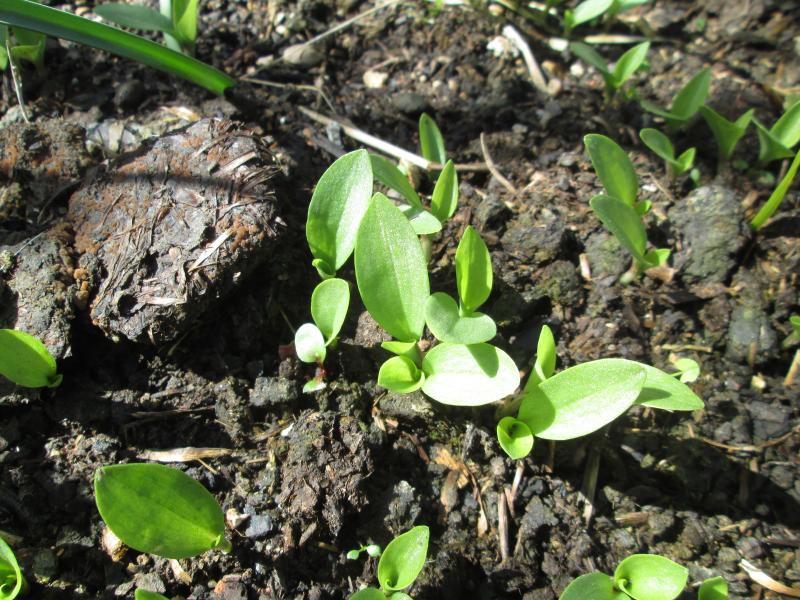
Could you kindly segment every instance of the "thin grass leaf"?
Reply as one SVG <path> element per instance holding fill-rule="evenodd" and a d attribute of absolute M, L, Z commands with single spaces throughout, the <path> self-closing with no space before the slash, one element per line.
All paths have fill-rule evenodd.
<path fill-rule="evenodd" d="M 765 223 L 777 210 L 785 196 L 795 177 L 800 166 L 800 151 L 795 156 L 786 174 L 770 196 L 766 203 L 762 207 L 751 221 L 751 227 L 755 230 L 760 229 Z"/>

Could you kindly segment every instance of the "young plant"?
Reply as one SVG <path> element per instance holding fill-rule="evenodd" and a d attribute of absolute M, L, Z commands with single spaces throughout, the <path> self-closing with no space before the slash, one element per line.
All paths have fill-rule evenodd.
<path fill-rule="evenodd" d="M 29 30 L 107 51 L 183 78 L 216 94 L 223 95 L 236 84 L 235 80 L 213 67 L 138 36 L 120 30 L 67 12 L 40 5 L 31 0 L 3 0 L 0 4 L 0 24 Z"/>
<path fill-rule="evenodd" d="M 599 572 L 584 574 L 573 581 L 560 596 L 559 600 L 627 600 L 673 600 L 681 594 L 686 585 L 688 577 L 688 570 L 665 557 L 647 554 L 636 554 L 626 558 L 617 566 L 613 577 Z"/>
<path fill-rule="evenodd" d="M 160 0 L 160 13 L 141 4 L 111 3 L 97 5 L 93 10 L 99 16 L 120 26 L 143 31 L 153 31 L 163 33 L 166 46 L 173 50 L 182 52 L 190 56 L 194 56 L 194 47 L 197 35 L 197 21 L 199 6 L 198 0 Z"/>
<path fill-rule="evenodd" d="M 597 70 L 604 79 L 606 98 L 611 99 L 644 63 L 650 46 L 650 42 L 643 42 L 627 50 L 612 68 L 600 54 L 590 46 L 581 42 L 572 42 L 569 47 L 573 54 Z"/>
<path fill-rule="evenodd" d="M 11 28 L 4 26 L 0 26 L 0 72 L 8 67 L 9 60 L 25 60 L 34 65 L 39 73 L 44 72 L 44 57 L 46 36 L 37 32 L 22 28 Z M 10 47 L 10 57 L 6 47 Z"/>
<path fill-rule="evenodd" d="M 730 121 L 706 105 L 699 107 L 699 111 L 711 130 L 715 140 L 718 150 L 718 162 L 730 161 L 731 158 L 739 141 L 744 135 L 752 119 L 754 112 L 753 108 L 747 111 L 734 121 Z"/>
<path fill-rule="evenodd" d="M 346 557 L 349 560 L 357 560 L 362 553 L 366 552 L 367 555 L 372 558 L 378 558 L 382 553 L 381 547 L 376 544 L 370 544 L 368 545 L 364 545 L 357 549 L 353 549 L 347 552 Z"/>
<path fill-rule="evenodd" d="M 722 576 L 718 576 L 704 580 L 698 591 L 698 600 L 726 600 L 728 597 L 728 585 L 726 580 Z"/>
<path fill-rule="evenodd" d="M 757 231 L 772 217 L 779 207 L 793 182 L 800 167 L 800 151 L 795 156 L 789 168 L 784 176 L 763 206 L 759 210 L 750 223 L 752 228 Z"/>
<path fill-rule="evenodd" d="M 689 171 L 693 165 L 696 152 L 696 148 L 689 148 L 677 157 L 675 155 L 675 150 L 669 138 L 661 132 L 655 129 L 649 128 L 645 128 L 640 131 L 639 135 L 644 144 L 655 154 L 665 161 L 668 175 L 673 180 L 684 173 Z"/>
<path fill-rule="evenodd" d="M 426 112 L 420 116 L 419 125 L 420 151 L 423 157 L 429 161 L 443 165 L 447 162 L 447 157 L 444 139 L 439 128 L 436 123 Z"/>
<path fill-rule="evenodd" d="M 792 157 L 795 153 L 791 150 L 800 140 L 800 101 L 793 104 L 776 122 L 769 130 L 757 119 L 753 119 L 759 139 L 759 155 L 758 160 L 760 164 L 764 165 L 775 160 Z"/>
<path fill-rule="evenodd" d="M 62 380 L 62 375 L 58 374 L 55 360 L 41 341 L 25 332 L 9 329 L 0 329 L 0 374 L 17 385 L 30 388 L 49 387 L 53 388 L 59 386 Z"/>
<path fill-rule="evenodd" d="M 22 574 L 16 558 L 12 550 L 4 540 L 0 537 L 0 600 L 14 600 L 20 593 L 24 593 L 27 589 L 27 584 Z"/>
<path fill-rule="evenodd" d="M 211 493 L 198 482 L 181 471 L 158 464 L 138 463 L 100 467 L 95 473 L 94 486 L 96 504 L 102 518 L 111 531 L 125 544 L 138 551 L 174 559 L 189 558 L 213 549 L 230 552 L 231 544 L 224 536 L 225 524 L 221 508 Z"/>
<path fill-rule="evenodd" d="M 700 367 L 696 360 L 688 358 L 679 358 L 673 361 L 673 365 L 677 370 L 677 372 L 672 374 L 674 377 L 678 378 L 681 383 L 691 383 L 697 380 L 700 374 Z"/>
<path fill-rule="evenodd" d="M 387 545 L 380 558 L 377 571 L 380 588 L 366 588 L 351 595 L 349 600 L 385 600 L 390 597 L 394 600 L 409 600 L 410 596 L 401 591 L 412 585 L 423 568 L 427 555 L 429 539 L 429 528 L 425 526 L 417 526 L 406 532 L 396 537 Z"/>
<path fill-rule="evenodd" d="M 624 276 L 624 282 L 630 281 L 638 272 L 665 264 L 670 254 L 670 249 L 655 249 L 647 252 L 647 237 L 642 217 L 650 208 L 649 203 L 636 201 L 638 190 L 638 179 L 632 164 L 624 151 L 610 138 L 597 134 L 590 134 L 584 137 L 586 147 L 598 176 L 610 195 L 596 195 L 590 201 L 590 205 L 606 228 L 617 238 L 620 243 L 635 259 L 634 271 Z"/>
<path fill-rule="evenodd" d="M 135 592 L 135 600 L 170 600 L 162 595 L 158 593 L 138 588 Z"/>
<path fill-rule="evenodd" d="M 670 130 L 675 131 L 687 125 L 695 115 L 707 97 L 711 79 L 711 67 L 706 67 L 696 74 L 680 91 L 673 100 L 670 109 L 666 110 L 651 102 L 643 99 L 640 103 L 643 109 L 665 119 Z"/>
<path fill-rule="evenodd" d="M 312 294 L 311 303 L 311 312 L 314 323 L 305 323 L 296 331 L 294 344 L 297 356 L 302 362 L 315 363 L 321 367 L 326 357 L 326 348 L 335 341 L 345 320 L 349 305 L 350 293 L 349 285 L 346 281 L 336 278 L 330 278 L 319 283 Z M 316 391 L 325 386 L 321 375 L 309 381 L 303 389 L 307 392 Z M 321 373 L 325 371 L 318 369 Z"/>

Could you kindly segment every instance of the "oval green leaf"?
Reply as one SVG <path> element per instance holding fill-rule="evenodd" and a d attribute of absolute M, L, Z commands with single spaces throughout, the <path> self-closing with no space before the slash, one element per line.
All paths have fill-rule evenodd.
<path fill-rule="evenodd" d="M 509 457 L 514 460 L 522 459 L 530 453 L 533 447 L 534 441 L 534 437 L 527 425 L 511 416 L 507 416 L 499 421 L 496 430 L 499 444 Z"/>
<path fill-rule="evenodd" d="M 554 337 L 551 329 L 547 325 L 543 325 L 537 343 L 537 353 L 536 360 L 534 364 L 534 371 L 541 382 L 547 379 L 554 373 L 556 360 L 556 346 Z"/>
<path fill-rule="evenodd" d="M 357 592 L 350 596 L 349 600 L 386 600 L 386 595 L 380 590 L 376 588 L 366 588 Z"/>
<path fill-rule="evenodd" d="M 170 600 L 162 595 L 158 593 L 146 590 L 140 588 L 135 591 L 135 600 Z"/>
<path fill-rule="evenodd" d="M 385 341 L 380 344 L 382 348 L 396 355 L 406 357 L 417 365 L 420 365 L 422 360 L 422 355 L 416 342 Z"/>
<path fill-rule="evenodd" d="M 175 26 L 175 35 L 182 44 L 190 46 L 196 41 L 197 34 L 198 0 L 171 0 L 172 16 L 172 20 Z"/>
<path fill-rule="evenodd" d="M 688 576 L 688 570 L 682 566 L 662 556 L 645 554 L 637 554 L 628 557 L 619 564 L 614 575 L 615 585 L 636 600 L 672 600 L 680 595 L 685 587 Z"/>
<path fill-rule="evenodd" d="M 62 376 L 58 374 L 55 360 L 42 342 L 35 337 L 22 331 L 10 329 L 0 329 L 0 374 L 17 385 L 30 388 L 49 387 L 56 387 L 62 382 Z"/>
<path fill-rule="evenodd" d="M 641 139 L 649 149 L 661 158 L 671 164 L 675 162 L 675 152 L 672 144 L 668 137 L 658 130 L 651 128 L 645 128 L 640 131 L 639 135 Z"/>
<path fill-rule="evenodd" d="M 708 95 L 711 78 L 711 67 L 706 67 L 696 74 L 682 89 L 674 99 L 669 112 L 684 122 L 693 117 L 705 100 Z"/>
<path fill-rule="evenodd" d="M 468 225 L 459 243 L 455 257 L 455 265 L 457 285 L 462 309 L 465 313 L 471 313 L 481 306 L 488 298 L 492 290 L 493 280 L 491 257 L 487 247 L 481 237 L 472 227 Z"/>
<path fill-rule="evenodd" d="M 572 28 L 584 23 L 592 20 L 602 15 L 611 7 L 613 0 L 584 0 L 574 9 L 570 20 L 570 24 Z"/>
<path fill-rule="evenodd" d="M 758 160 L 762 165 L 779 159 L 792 157 L 795 154 L 772 135 L 772 133 L 754 117 L 753 122 L 755 126 L 759 141 L 759 155 Z"/>
<path fill-rule="evenodd" d="M 591 198 L 590 205 L 603 224 L 631 254 L 640 263 L 646 263 L 645 253 L 647 241 L 646 232 L 641 217 L 633 207 L 613 197 L 604 195 L 598 195 Z"/>
<path fill-rule="evenodd" d="M 381 556 L 378 566 L 378 579 L 383 591 L 399 591 L 411 585 L 422 570 L 427 554 L 429 538 L 429 528 L 425 526 L 417 526 L 406 532 L 396 537 L 387 545 Z"/>
<path fill-rule="evenodd" d="M 433 399 L 446 404 L 461 406 L 477 406 L 497 401 L 513 393 L 519 385 L 519 372 L 513 361 L 504 351 L 485 343 L 468 345 L 443 343 L 430 350 L 423 359 L 423 368 L 426 378 L 422 391 Z"/>
<path fill-rule="evenodd" d="M 311 313 L 314 321 L 328 344 L 338 335 L 345 320 L 349 305 L 350 293 L 349 284 L 345 281 L 336 277 L 320 282 L 313 291 L 311 299 Z"/>
<path fill-rule="evenodd" d="M 425 379 L 424 373 L 418 369 L 412 360 L 404 356 L 394 356 L 384 362 L 380 368 L 377 382 L 380 386 L 392 391 L 400 393 L 410 393 L 422 387 Z"/>
<path fill-rule="evenodd" d="M 294 343 L 297 356 L 302 362 L 311 363 L 319 363 L 324 361 L 326 356 L 326 344 L 323 334 L 317 326 L 311 323 L 305 323 L 296 331 Z"/>
<path fill-rule="evenodd" d="M 457 172 L 452 161 L 448 160 L 440 174 L 436 182 L 431 199 L 430 209 L 432 214 L 441 222 L 445 221 L 453 215 L 457 207 L 459 192 Z"/>
<path fill-rule="evenodd" d="M 609 71 L 605 60 L 593 47 L 581 42 L 570 42 L 569 47 L 570 51 L 577 57 L 600 72 L 606 82 L 610 85 L 614 83 L 610 78 L 611 73 Z"/>
<path fill-rule="evenodd" d="M 614 68 L 613 73 L 614 85 L 615 89 L 620 87 L 637 71 L 644 61 L 649 50 L 650 46 L 650 42 L 643 42 L 627 50 L 620 58 Z"/>
<path fill-rule="evenodd" d="M 158 12 L 140 4 L 108 3 L 95 6 L 92 10 L 99 16 L 120 26 L 145 31 L 153 31 L 173 33 L 173 24 L 168 18 Z"/>
<path fill-rule="evenodd" d="M 230 552 L 230 543 L 224 537 L 225 525 L 222 510 L 212 494 L 201 484 L 181 471 L 158 464 L 138 463 L 108 466 L 97 469 L 94 480 L 95 500 L 101 516 L 113 533 L 127 545 L 136 550 L 168 558 L 179 559 L 195 556 L 214 548 Z"/>
<path fill-rule="evenodd" d="M 645 364 L 632 361 L 626 361 L 634 364 L 645 370 L 646 379 L 639 396 L 636 400 L 636 404 L 641 404 L 653 408 L 676 411 L 690 411 L 704 408 L 704 403 L 688 386 L 669 374 L 654 367 Z"/>
<path fill-rule="evenodd" d="M 426 323 L 433 334 L 439 341 L 463 344 L 474 344 L 489 341 L 496 335 L 496 324 L 488 315 L 476 312 L 466 316 L 461 316 L 455 300 L 447 294 L 438 292 L 431 295 L 426 302 L 425 311 Z"/>
<path fill-rule="evenodd" d="M 614 589 L 614 580 L 609 576 L 603 573 L 596 572 L 582 575 L 571 582 L 560 596 L 558 600 L 628 600 L 628 598 L 624 593 Z"/>
<path fill-rule="evenodd" d="M 800 139 L 800 101 L 793 104 L 778 120 L 773 126 L 770 131 L 773 137 L 779 141 L 784 147 L 791 148 L 797 144 Z"/>
<path fill-rule="evenodd" d="M 621 415 L 636 401 L 646 380 L 646 371 L 638 363 L 622 359 L 601 359 L 571 367 L 555 375 L 529 390 L 523 398 L 518 418 L 526 423 L 534 435 L 545 439 L 562 440 L 577 438 L 596 431 Z"/>
<path fill-rule="evenodd" d="M 431 235 L 442 230 L 442 223 L 431 213 L 423 209 L 408 205 L 400 205 L 399 208 L 409 221 L 416 235 Z"/>
<path fill-rule="evenodd" d="M 422 209 L 422 203 L 417 193 L 411 185 L 405 174 L 401 172 L 395 164 L 382 156 L 374 154 L 369 154 L 374 178 L 382 184 L 402 195 L 405 200 L 412 206 L 419 209 Z"/>
<path fill-rule="evenodd" d="M 355 252 L 355 269 L 358 288 L 364 305 L 375 320 L 388 332 L 399 341 L 410 342 L 420 339 L 425 324 L 425 303 L 429 295 L 429 286 L 426 262 L 420 242 L 408 221 L 394 204 L 381 193 L 374 196 L 359 228 Z"/>
<path fill-rule="evenodd" d="M 427 114 L 424 113 L 420 116 L 419 125 L 420 150 L 423 157 L 428 160 L 443 165 L 447 161 L 444 139 L 435 121 Z"/>
<path fill-rule="evenodd" d="M 728 585 L 726 580 L 720 576 L 719 576 L 703 580 L 698 592 L 698 600 L 727 600 L 728 596 Z"/>
<path fill-rule="evenodd" d="M 315 189 L 309 205 L 306 227 L 306 236 L 314 259 L 320 259 L 334 271 L 341 267 L 353 251 L 360 223 L 370 203 L 373 183 L 372 169 L 369 156 L 366 150 L 358 150 L 341 156 L 324 172 Z"/>
<path fill-rule="evenodd" d="M 589 134 L 584 137 L 584 143 L 598 177 L 609 195 L 630 206 L 634 205 L 638 191 L 638 179 L 633 166 L 628 156 L 622 148 L 611 139 L 606 136 L 598 134 Z"/>
<path fill-rule="evenodd" d="M 22 590 L 25 583 L 17 560 L 12 550 L 4 540 L 0 537 L 0 599 L 5 600 L 12 600 L 18 596 Z"/>

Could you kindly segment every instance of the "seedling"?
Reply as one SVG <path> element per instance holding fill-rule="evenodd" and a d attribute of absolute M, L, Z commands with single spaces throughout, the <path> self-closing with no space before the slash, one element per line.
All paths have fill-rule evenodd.
<path fill-rule="evenodd" d="M 697 380 L 700 374 L 700 367 L 696 360 L 688 358 L 679 358 L 673 361 L 673 365 L 678 371 L 672 375 L 678 378 L 681 383 L 691 383 Z"/>
<path fill-rule="evenodd" d="M 170 600 L 162 595 L 158 593 L 146 590 L 140 588 L 135 591 L 135 600 Z"/>
<path fill-rule="evenodd" d="M 800 316 L 794 315 L 789 318 L 789 322 L 792 328 L 792 332 L 787 337 L 784 341 L 782 345 L 783 348 L 787 348 L 791 347 L 800 343 Z"/>
<path fill-rule="evenodd" d="M 769 130 L 757 119 L 753 119 L 759 139 L 759 162 L 763 165 L 782 158 L 791 158 L 795 153 L 791 150 L 800 140 L 800 100 L 791 106 Z"/>
<path fill-rule="evenodd" d="M 573 54 L 596 69 L 604 79 L 607 99 L 611 99 L 644 63 L 650 46 L 650 42 L 643 42 L 626 51 L 612 68 L 600 54 L 590 46 L 581 42 L 572 42 L 569 47 Z"/>
<path fill-rule="evenodd" d="M 362 553 L 366 552 L 368 556 L 372 558 L 376 558 L 380 556 L 382 552 L 381 547 L 376 544 L 371 544 L 362 546 L 358 549 L 353 549 L 347 552 L 346 557 L 349 560 L 357 560 Z"/>
<path fill-rule="evenodd" d="M 22 574 L 16 558 L 12 550 L 4 540 L 0 537 L 0 600 L 12 600 L 27 590 L 27 584 Z"/>
<path fill-rule="evenodd" d="M 698 600 L 726 600 L 728 597 L 728 585 L 726 580 L 722 576 L 718 576 L 704 580 L 698 591 Z"/>
<path fill-rule="evenodd" d="M 16 384 L 27 388 L 56 387 L 62 382 L 62 375 L 58 374 L 55 360 L 42 342 L 33 336 L 21 331 L 9 329 L 0 329 L 0 374 Z"/>
<path fill-rule="evenodd" d="M 768 221 L 777 210 L 782 202 L 794 180 L 800 166 L 800 151 L 795 156 L 788 170 L 768 199 L 753 218 L 750 224 L 753 229 L 757 231 Z"/>
<path fill-rule="evenodd" d="M 646 3 L 649 0 L 583 0 L 574 10 L 566 9 L 564 16 L 564 25 L 565 31 L 568 35 L 576 26 L 589 22 L 602 16 L 605 20 L 609 21 L 622 12 L 639 5 Z"/>
<path fill-rule="evenodd" d="M 718 155 L 719 163 L 730 160 L 740 139 L 744 136 L 753 116 L 754 110 L 751 109 L 742 114 L 739 118 L 731 122 L 706 105 L 702 105 L 699 109 L 700 114 L 702 115 L 712 132 L 718 149 Z"/>
<path fill-rule="evenodd" d="M 691 169 L 693 165 L 696 152 L 696 148 L 690 148 L 678 156 L 675 156 L 675 150 L 669 138 L 658 130 L 650 128 L 646 128 L 641 130 L 639 134 L 641 139 L 648 148 L 665 161 L 668 175 L 673 180 Z"/>
<path fill-rule="evenodd" d="M 162 33 L 166 44 L 170 49 L 182 52 L 190 56 L 194 55 L 194 47 L 197 35 L 197 21 L 199 6 L 198 0 L 160 0 L 160 12 L 140 4 L 108 3 L 95 6 L 94 12 L 105 19 L 123 27 L 144 31 L 153 31 Z"/>
<path fill-rule="evenodd" d="M 420 150 L 423 157 L 432 162 L 443 165 L 447 162 L 447 157 L 444 139 L 437 124 L 427 113 L 423 113 L 420 117 L 419 124 Z"/>
<path fill-rule="evenodd" d="M 670 249 L 655 249 L 647 252 L 647 237 L 642 217 L 650 208 L 649 203 L 636 201 L 638 190 L 638 179 L 632 164 L 624 151 L 610 138 L 597 134 L 588 134 L 584 139 L 586 147 L 598 176 L 610 195 L 596 195 L 590 201 L 590 205 L 605 226 L 635 259 L 634 270 L 623 276 L 623 282 L 629 282 L 638 272 L 665 264 L 670 256 Z"/>
<path fill-rule="evenodd" d="M 111 531 L 123 542 L 135 550 L 173 559 L 193 557 L 214 548 L 229 553 L 232 545 L 224 536 L 225 522 L 221 508 L 211 493 L 198 482 L 181 471 L 158 464 L 137 463 L 101 467 L 96 471 L 94 481 L 95 500 L 101 516 Z"/>
<path fill-rule="evenodd" d="M 216 94 L 222 95 L 236 84 L 235 80 L 213 67 L 138 36 L 120 30 L 67 12 L 40 5 L 30 0 L 4 0 L 0 5 L 0 23 L 15 28 L 22 28 L 104 50 L 183 78 Z"/>
<path fill-rule="evenodd" d="M 5 26 L 0 26 L 0 70 L 5 70 L 8 66 L 9 60 L 25 60 L 33 64 L 41 74 L 44 70 L 44 57 L 46 36 L 38 32 L 22 28 L 9 28 Z M 11 51 L 10 57 L 7 49 L 7 44 Z"/>
<path fill-rule="evenodd" d="M 711 68 L 707 67 L 698 72 L 681 90 L 674 99 L 668 111 L 655 104 L 646 100 L 640 101 L 643 109 L 665 119 L 670 130 L 674 131 L 687 125 L 695 115 L 707 97 L 711 79 Z"/>
<path fill-rule="evenodd" d="M 380 588 L 366 588 L 350 596 L 350 600 L 385 600 L 390 597 L 394 600 L 403 600 L 411 597 L 401 591 L 412 585 L 423 568 L 427 555 L 429 536 L 429 528 L 425 526 L 416 526 L 409 531 L 396 537 L 387 545 L 380 558 L 377 571 Z"/>
<path fill-rule="evenodd" d="M 637 600 L 673 600 L 682 593 L 688 578 L 688 570 L 663 556 L 646 554 L 637 554 L 625 558 L 617 567 L 613 577 L 599 572 L 585 574 L 577 578 L 565 589 L 558 600 L 626 600 L 630 598 Z"/>

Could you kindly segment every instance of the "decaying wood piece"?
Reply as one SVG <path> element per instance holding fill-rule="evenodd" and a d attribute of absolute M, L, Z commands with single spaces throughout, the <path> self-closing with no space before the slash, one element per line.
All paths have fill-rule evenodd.
<path fill-rule="evenodd" d="M 112 338 L 123 337 L 136 341 L 159 344 L 174 340 L 194 319 L 220 300 L 246 275 L 269 258 L 277 233 L 278 218 L 273 191 L 269 181 L 276 170 L 272 157 L 258 137 L 230 121 L 206 119 L 161 138 L 135 153 L 126 155 L 97 169 L 70 199 L 68 216 L 75 230 L 75 247 L 78 254 L 95 256 L 102 272 L 91 305 L 91 320 Z"/>

